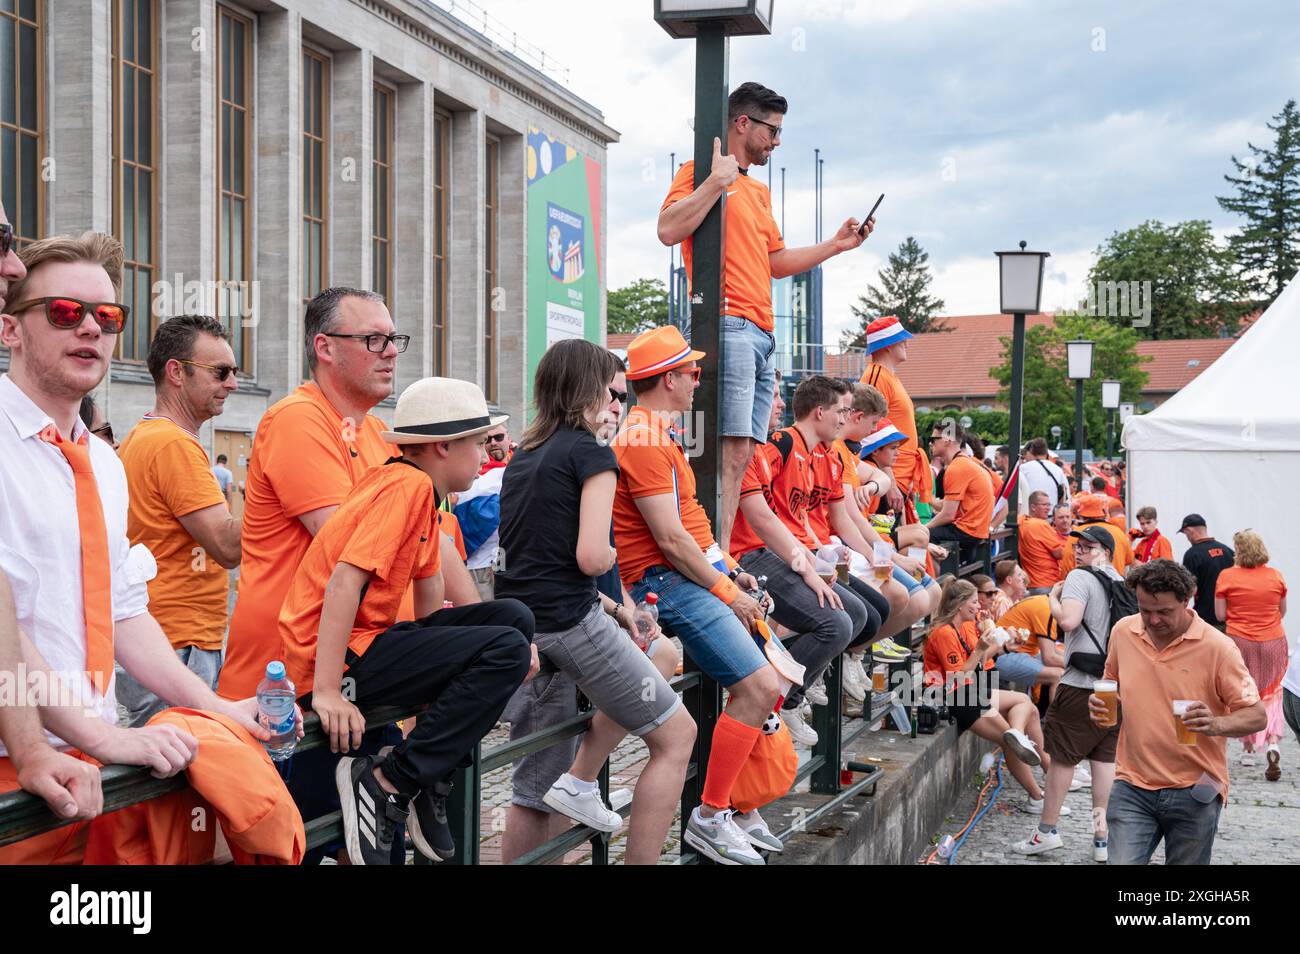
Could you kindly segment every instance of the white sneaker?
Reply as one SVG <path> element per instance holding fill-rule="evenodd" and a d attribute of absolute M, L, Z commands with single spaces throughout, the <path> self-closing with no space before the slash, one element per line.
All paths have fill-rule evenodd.
<path fill-rule="evenodd" d="M 827 705 L 829 700 L 822 677 L 819 677 L 805 692 L 805 699 L 813 705 L 820 706 Z"/>
<path fill-rule="evenodd" d="M 1246 767 L 1254 767 L 1256 764 L 1255 754 L 1251 752 L 1243 752 L 1240 761 L 1241 766 Z"/>
<path fill-rule="evenodd" d="M 562 776 L 551 787 L 543 797 L 544 803 L 556 811 L 595 830 L 610 833 L 617 831 L 622 827 L 623 818 L 603 803 L 598 788 L 580 792 L 573 789 L 566 776 Z"/>
<path fill-rule="evenodd" d="M 1081 763 L 1075 766 L 1071 783 L 1069 789 L 1072 792 L 1091 787 L 1091 772 L 1085 763 Z"/>
<path fill-rule="evenodd" d="M 748 837 L 735 822 L 733 818 L 734 812 L 729 810 L 720 812 L 709 818 L 704 817 L 697 806 L 689 817 L 684 836 L 685 842 L 716 863 L 724 865 L 765 865 L 764 859 L 752 846 Z"/>
<path fill-rule="evenodd" d="M 1027 798 L 1020 808 L 1024 812 L 1033 815 L 1042 815 L 1045 799 L 1037 799 Z M 1071 815 L 1071 811 L 1069 807 L 1063 804 L 1059 811 L 1059 817 L 1067 817 Z"/>
<path fill-rule="evenodd" d="M 799 705 L 798 710 L 801 714 L 805 722 L 811 722 L 813 715 L 812 704 L 806 697 Z"/>
<path fill-rule="evenodd" d="M 1023 855 L 1035 855 L 1063 847 L 1063 843 L 1059 833 L 1054 832 L 1045 834 L 1035 829 L 1028 838 L 1013 845 L 1013 850 Z"/>
<path fill-rule="evenodd" d="M 817 743 L 819 738 L 817 733 L 808 723 L 801 708 L 782 710 L 781 715 L 795 744 L 807 748 L 813 748 Z"/>
<path fill-rule="evenodd" d="M 1037 766 L 1042 763 L 1034 742 L 1024 733 L 1013 728 L 1003 733 L 1002 739 L 1004 748 L 1028 765 Z"/>
<path fill-rule="evenodd" d="M 1094 838 L 1092 852 L 1093 861 L 1097 863 L 1108 863 L 1108 841 Z"/>
<path fill-rule="evenodd" d="M 854 664 L 850 657 L 844 655 L 843 678 L 842 684 L 844 700 L 860 704 L 864 702 L 867 694 L 868 684 L 863 677 L 861 663 Z"/>
<path fill-rule="evenodd" d="M 737 812 L 733 815 L 733 821 L 745 834 L 751 844 L 755 848 L 778 853 L 783 850 L 783 844 L 772 833 L 756 808 L 748 813 L 744 814 Z"/>

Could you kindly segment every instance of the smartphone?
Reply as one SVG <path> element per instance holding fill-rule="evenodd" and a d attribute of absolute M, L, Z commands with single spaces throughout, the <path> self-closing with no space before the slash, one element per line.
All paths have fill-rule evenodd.
<path fill-rule="evenodd" d="M 866 224 L 870 220 L 877 210 L 884 198 L 884 194 L 882 193 L 871 210 L 863 220 L 858 230 L 858 234 L 861 236 L 865 230 Z"/>

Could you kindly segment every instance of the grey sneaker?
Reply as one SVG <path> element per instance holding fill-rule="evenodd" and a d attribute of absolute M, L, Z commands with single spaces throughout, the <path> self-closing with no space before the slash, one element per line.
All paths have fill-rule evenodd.
<path fill-rule="evenodd" d="M 772 834 L 758 810 L 754 809 L 745 814 L 735 813 L 733 819 L 736 824 L 745 834 L 752 846 L 758 849 L 779 853 L 784 849 L 781 841 Z"/>
<path fill-rule="evenodd" d="M 710 818 L 703 817 L 698 807 L 690 815 L 684 837 L 685 842 L 711 860 L 723 865 L 740 865 L 753 866 L 766 864 L 762 857 L 752 846 L 748 837 L 733 820 L 734 811 L 721 811 Z"/>

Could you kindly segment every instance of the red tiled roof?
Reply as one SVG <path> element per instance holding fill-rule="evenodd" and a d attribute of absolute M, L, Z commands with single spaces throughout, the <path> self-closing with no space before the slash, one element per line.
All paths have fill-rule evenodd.
<path fill-rule="evenodd" d="M 607 348 L 613 350 L 617 349 L 622 350 L 626 350 L 631 341 L 635 339 L 636 334 L 616 334 L 612 333 L 607 335 Z"/>
<path fill-rule="evenodd" d="M 1236 342 L 1237 338 L 1183 339 L 1140 341 L 1137 348 L 1139 354 L 1152 356 L 1153 360 L 1142 366 L 1149 376 L 1143 393 L 1174 393 L 1187 385 L 1214 362 Z"/>
<path fill-rule="evenodd" d="M 999 314 L 947 316 L 941 320 L 952 330 L 918 335 L 908 343 L 908 359 L 899 370 L 899 378 L 913 400 L 920 402 L 939 397 L 959 399 L 996 396 L 999 386 L 989 372 L 1001 363 L 1002 346 L 999 339 L 1012 334 L 1012 316 Z M 1054 319 L 1051 314 L 1033 314 L 1026 317 L 1026 329 L 1052 323 Z"/>

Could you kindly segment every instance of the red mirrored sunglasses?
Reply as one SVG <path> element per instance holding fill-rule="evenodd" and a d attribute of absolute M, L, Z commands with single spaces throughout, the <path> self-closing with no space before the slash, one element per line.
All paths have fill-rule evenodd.
<path fill-rule="evenodd" d="M 24 301 L 12 307 L 9 312 L 16 315 L 29 308 L 41 305 L 44 309 L 46 318 L 53 327 L 67 330 L 78 327 L 89 310 L 104 334 L 116 334 L 121 332 L 129 314 L 129 308 L 121 304 L 108 302 L 92 303 L 66 297 L 46 297 Z"/>

